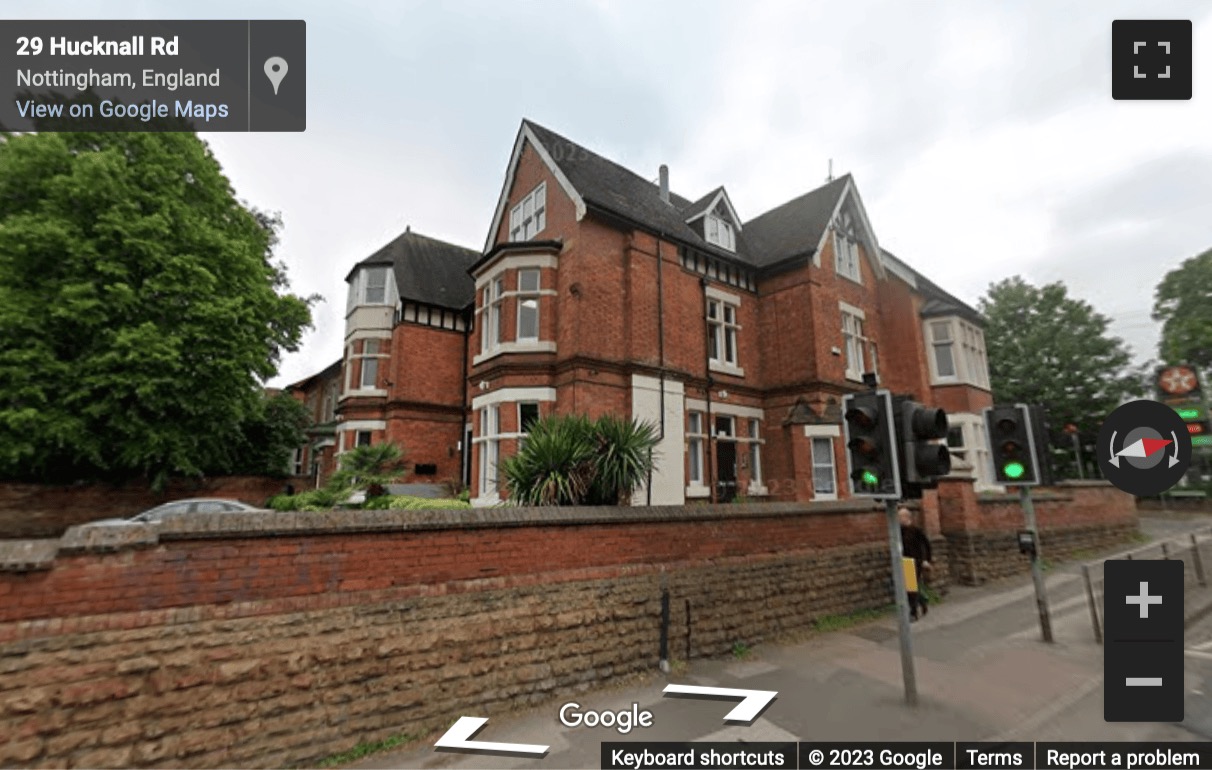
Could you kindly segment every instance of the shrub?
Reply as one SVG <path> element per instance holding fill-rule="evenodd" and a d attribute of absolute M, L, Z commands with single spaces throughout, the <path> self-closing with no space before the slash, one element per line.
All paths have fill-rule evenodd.
<path fill-rule="evenodd" d="M 386 498 L 387 502 L 386 508 L 393 510 L 442 510 L 471 509 L 470 504 L 460 500 L 423 498 L 405 495 L 399 495 Z"/>
<path fill-rule="evenodd" d="M 655 466 L 653 451 L 659 438 L 653 425 L 608 415 L 593 421 L 580 414 L 544 417 L 532 425 L 521 451 L 501 462 L 501 470 L 509 489 L 511 502 L 523 505 L 625 504 L 644 481 Z"/>
<path fill-rule="evenodd" d="M 310 490 L 293 495 L 278 495 L 268 500 L 268 508 L 279 511 L 313 511 L 328 510 L 334 507 L 340 498 L 340 494 L 335 490 L 324 488 L 322 489 Z"/>

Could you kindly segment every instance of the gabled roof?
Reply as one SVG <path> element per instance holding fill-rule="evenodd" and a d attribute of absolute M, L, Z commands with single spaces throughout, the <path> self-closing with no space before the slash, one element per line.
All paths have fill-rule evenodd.
<path fill-rule="evenodd" d="M 304 390 L 316 381 L 339 376 L 343 359 L 338 359 L 321 371 L 287 386 L 283 389 L 287 391 L 300 390 Z"/>
<path fill-rule="evenodd" d="M 721 202 L 727 211 L 729 219 L 735 224 L 737 230 L 743 229 L 742 223 L 724 187 L 719 186 L 686 208 L 682 212 L 686 222 L 691 223 L 711 211 L 715 210 Z"/>
<path fill-rule="evenodd" d="M 587 207 L 633 222 L 650 230 L 659 232 L 708 253 L 739 262 L 752 264 L 747 255 L 742 237 L 737 237 L 737 251 L 733 253 L 709 243 L 686 223 L 683 211 L 693 204 L 689 199 L 671 192 L 669 202 L 662 200 L 657 184 L 529 120 L 523 120 L 515 153 L 516 157 L 522 139 L 531 137 L 542 146 L 544 159 L 555 166 Z M 491 247 L 491 241 L 503 213 L 500 204 L 487 247 Z M 502 202 L 508 193 L 507 189 L 502 191 Z"/>
<path fill-rule="evenodd" d="M 467 270 L 481 257 L 480 252 L 412 232 L 409 228 L 397 238 L 354 266 L 344 280 L 348 281 L 359 267 L 374 265 L 391 265 L 401 299 L 457 310 L 462 309 L 474 301 L 474 284 L 468 280 Z"/>
<path fill-rule="evenodd" d="M 763 267 L 795 257 L 813 253 L 829 225 L 851 176 L 847 174 L 744 223 L 745 232 L 753 247 L 754 264 Z"/>

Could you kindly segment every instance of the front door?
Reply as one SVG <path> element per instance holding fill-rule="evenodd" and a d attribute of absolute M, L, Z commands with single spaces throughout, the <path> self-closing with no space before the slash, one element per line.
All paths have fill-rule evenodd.
<path fill-rule="evenodd" d="M 717 501 L 723 503 L 731 502 L 737 495 L 737 481 L 736 442 L 729 440 L 719 440 L 716 446 L 717 478 Z"/>

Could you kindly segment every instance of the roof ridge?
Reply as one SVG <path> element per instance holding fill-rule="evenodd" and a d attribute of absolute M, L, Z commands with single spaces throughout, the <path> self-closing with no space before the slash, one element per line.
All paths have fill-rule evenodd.
<path fill-rule="evenodd" d="M 619 162 L 610 159 L 579 143 L 569 139 L 561 134 L 538 123 L 528 118 L 523 118 L 523 123 L 529 125 L 533 128 L 537 128 L 558 140 L 566 142 L 603 162 L 608 163 L 629 174 L 637 180 L 652 186 L 659 192 L 659 182 L 655 183 Z M 671 196 L 676 196 L 686 200 L 690 199 L 671 191 Z"/>
<path fill-rule="evenodd" d="M 769 215 L 795 203 L 799 202 L 847 179 L 852 177 L 848 171 L 847 173 L 822 185 L 807 191 L 772 208 L 754 217 L 744 224 L 748 225 Z"/>

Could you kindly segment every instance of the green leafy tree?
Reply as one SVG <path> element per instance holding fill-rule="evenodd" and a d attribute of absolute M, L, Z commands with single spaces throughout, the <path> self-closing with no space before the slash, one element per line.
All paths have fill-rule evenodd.
<path fill-rule="evenodd" d="M 1153 319 L 1163 324 L 1159 350 L 1162 360 L 1167 363 L 1188 363 L 1206 372 L 1212 369 L 1212 248 L 1184 261 L 1179 267 L 1167 273 L 1156 288 L 1153 312 Z"/>
<path fill-rule="evenodd" d="M 1086 302 L 1069 296 L 1065 285 L 1059 282 L 1037 287 L 1016 276 L 991 285 L 978 305 L 988 322 L 985 333 L 992 390 L 995 402 L 1039 404 L 1047 406 L 1055 472 L 1062 476 L 1076 477 L 1076 463 L 1070 448 L 1073 440 L 1062 431 L 1067 424 L 1077 425 L 1083 442 L 1095 439 L 1102 421 L 1120 402 L 1143 393 L 1141 371 L 1132 367 L 1130 351 L 1121 340 L 1108 334 L 1109 320 Z"/>
<path fill-rule="evenodd" d="M 341 455 L 340 469 L 329 480 L 329 486 L 335 489 L 364 490 L 368 499 L 386 494 L 385 486 L 394 482 L 404 475 L 409 467 L 402 449 L 394 443 L 384 443 L 368 446 L 360 446 Z"/>
<path fill-rule="evenodd" d="M 289 475 L 292 452 L 306 441 L 306 429 L 311 421 L 305 405 L 285 392 L 259 398 L 256 407 L 247 415 L 240 427 L 239 438 L 230 445 L 232 456 L 228 462 L 209 469 L 211 474 L 230 474 L 276 476 Z"/>
<path fill-rule="evenodd" d="M 544 417 L 532 424 L 524 444 L 517 454 L 504 460 L 501 467 L 512 502 L 524 505 L 615 505 L 626 504 L 655 468 L 654 451 L 659 439 L 655 428 L 650 424 L 607 415 L 593 421 L 579 414 Z"/>
<path fill-rule="evenodd" d="M 272 259 L 279 220 L 243 207 L 206 144 L 191 133 L 42 133 L 5 137 L 0 143 L 0 424 L 0 476 L 56 481 L 90 478 L 146 478 L 160 486 L 170 474 L 196 475 L 231 461 L 231 444 L 260 407 L 261 383 L 276 374 L 281 352 L 297 350 L 302 332 L 310 323 L 310 300 L 287 293 L 284 267 Z"/>

